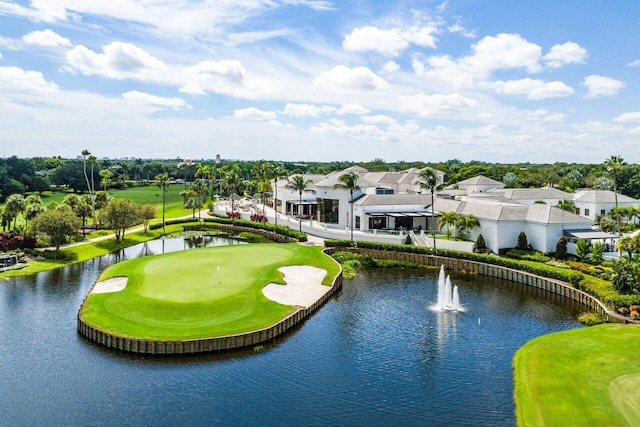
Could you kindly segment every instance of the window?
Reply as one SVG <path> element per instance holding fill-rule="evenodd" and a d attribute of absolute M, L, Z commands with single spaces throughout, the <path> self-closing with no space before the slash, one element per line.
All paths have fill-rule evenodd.
<path fill-rule="evenodd" d="M 369 220 L 369 229 L 382 229 L 387 228 L 387 218 L 385 217 L 370 217 Z"/>
<path fill-rule="evenodd" d="M 601 209 L 600 214 L 602 216 L 606 215 L 605 209 Z"/>
<path fill-rule="evenodd" d="M 361 225 L 361 217 L 359 216 L 355 216 L 355 229 L 360 229 Z"/>
<path fill-rule="evenodd" d="M 585 208 L 584 211 L 584 216 L 589 216 L 590 212 L 589 209 Z"/>
<path fill-rule="evenodd" d="M 376 189 L 376 194 L 379 195 L 390 194 L 394 194 L 394 190 L 392 188 L 378 187 Z"/>
<path fill-rule="evenodd" d="M 339 222 L 339 201 L 336 199 L 323 199 L 317 198 L 318 208 L 318 220 L 322 222 L 329 223 L 334 223 L 334 224 Z"/>

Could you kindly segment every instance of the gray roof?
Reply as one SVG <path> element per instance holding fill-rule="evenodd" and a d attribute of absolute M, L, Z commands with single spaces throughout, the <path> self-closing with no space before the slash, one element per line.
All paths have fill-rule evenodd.
<path fill-rule="evenodd" d="M 499 185 L 504 186 L 504 183 L 492 179 L 485 176 L 480 175 L 475 177 L 471 178 L 458 182 L 458 185 L 462 184 L 463 185 Z"/>
<path fill-rule="evenodd" d="M 386 195 L 368 194 L 356 201 L 355 204 L 363 206 L 382 205 L 421 205 L 427 206 L 431 204 L 431 199 L 430 195 L 416 194 L 392 194 Z"/>
<path fill-rule="evenodd" d="M 523 199 L 536 200 L 551 199 L 570 200 L 573 198 L 572 194 L 551 187 L 532 188 L 509 189 L 495 189 L 490 191 L 493 193 L 500 194 L 509 199 Z"/>
<path fill-rule="evenodd" d="M 573 200 L 577 201 L 582 202 L 603 203 L 615 203 L 615 192 L 608 190 L 582 190 L 575 193 Z M 618 203 L 638 203 L 638 200 L 618 193 Z"/>

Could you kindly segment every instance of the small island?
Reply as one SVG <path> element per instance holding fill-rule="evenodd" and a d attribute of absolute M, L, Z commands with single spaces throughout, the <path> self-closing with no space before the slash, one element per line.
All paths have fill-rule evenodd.
<path fill-rule="evenodd" d="M 104 271 L 87 296 L 78 314 L 78 329 L 86 337 L 111 347 L 134 352 L 159 354 L 190 353 L 231 349 L 254 345 L 273 339 L 304 319 L 325 301 L 341 284 L 341 268 L 334 260 L 322 252 L 322 248 L 293 243 L 289 244 L 255 244 L 205 248 L 128 260 L 112 266 Z"/>

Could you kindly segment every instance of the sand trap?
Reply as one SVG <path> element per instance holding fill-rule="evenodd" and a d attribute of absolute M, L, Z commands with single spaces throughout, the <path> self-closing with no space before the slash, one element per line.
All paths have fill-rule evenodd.
<path fill-rule="evenodd" d="M 309 307 L 321 298 L 325 294 L 330 291 L 331 287 L 322 285 L 322 281 L 326 274 L 326 270 L 315 267 L 307 266 L 287 266 L 279 269 L 284 275 L 284 279 L 286 285 L 270 283 L 263 288 L 263 294 L 268 298 L 281 304 Z"/>
<path fill-rule="evenodd" d="M 91 291 L 93 294 L 102 293 L 117 292 L 123 290 L 126 286 L 128 278 L 126 277 L 115 277 L 96 283 Z"/>

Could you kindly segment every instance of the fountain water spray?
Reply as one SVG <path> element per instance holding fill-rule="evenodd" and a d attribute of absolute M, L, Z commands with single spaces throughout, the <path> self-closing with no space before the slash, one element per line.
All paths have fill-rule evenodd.
<path fill-rule="evenodd" d="M 461 311 L 459 299 L 458 285 L 452 287 L 449 275 L 445 279 L 444 265 L 442 265 L 439 274 L 438 285 L 437 304 L 435 308 L 442 311 Z"/>

